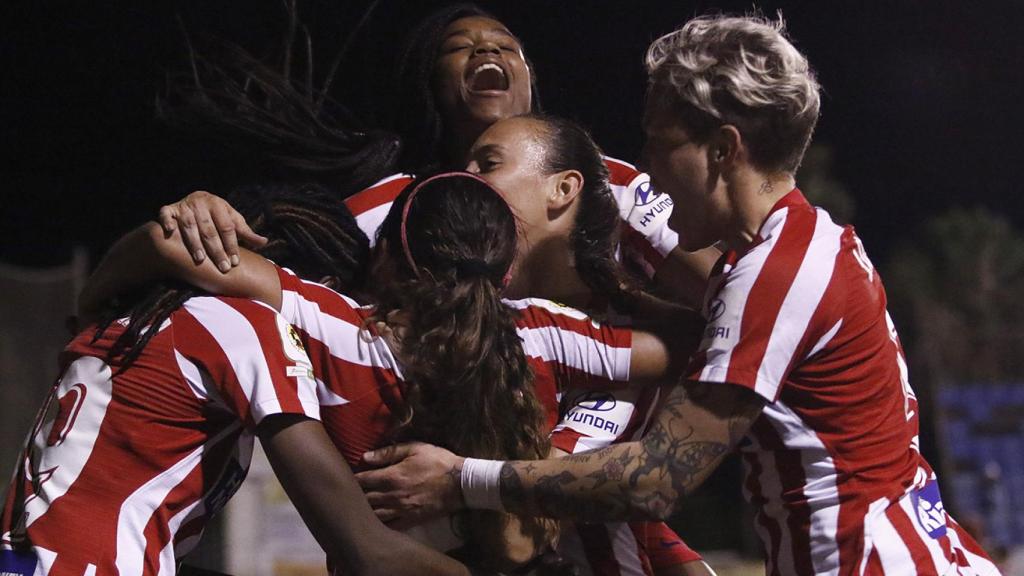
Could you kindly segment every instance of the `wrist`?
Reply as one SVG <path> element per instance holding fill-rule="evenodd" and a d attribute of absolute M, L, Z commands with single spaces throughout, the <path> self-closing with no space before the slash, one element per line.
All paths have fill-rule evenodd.
<path fill-rule="evenodd" d="M 484 509 L 504 511 L 500 493 L 500 474 L 505 461 L 465 458 L 462 464 L 460 475 L 460 484 L 464 505 L 471 509 Z"/>

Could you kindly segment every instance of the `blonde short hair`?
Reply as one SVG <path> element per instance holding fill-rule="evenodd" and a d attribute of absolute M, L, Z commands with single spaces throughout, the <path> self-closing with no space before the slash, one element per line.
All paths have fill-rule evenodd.
<path fill-rule="evenodd" d="M 820 105 L 819 85 L 806 59 L 784 35 L 785 26 L 780 14 L 776 21 L 757 15 L 741 17 L 705 16 L 690 20 L 680 29 L 659 38 L 652 43 L 645 56 L 650 82 L 649 97 L 668 98 L 672 111 L 678 110 L 686 127 L 692 130 L 697 138 L 710 134 L 710 130 L 723 124 L 735 125 L 746 142 L 754 165 L 768 171 L 795 172 L 801 161 L 818 118 Z"/>

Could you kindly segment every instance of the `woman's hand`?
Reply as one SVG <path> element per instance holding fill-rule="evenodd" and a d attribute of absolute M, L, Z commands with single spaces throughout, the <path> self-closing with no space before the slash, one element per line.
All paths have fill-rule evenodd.
<path fill-rule="evenodd" d="M 366 453 L 363 458 L 367 464 L 381 469 L 360 472 L 356 476 L 377 516 L 392 527 L 398 529 L 418 524 L 426 520 L 452 513 L 464 507 L 461 491 L 460 475 L 464 459 L 442 448 L 422 443 L 414 442 L 391 446 Z"/>
<path fill-rule="evenodd" d="M 224 199 L 205 191 L 195 191 L 176 203 L 163 206 L 159 212 L 158 220 L 165 233 L 169 235 L 180 229 L 180 237 L 196 265 L 200 264 L 208 256 L 221 272 L 226 272 L 239 263 L 239 242 L 249 248 L 259 248 L 267 242 L 267 238 L 255 233 L 240 214 Z"/>

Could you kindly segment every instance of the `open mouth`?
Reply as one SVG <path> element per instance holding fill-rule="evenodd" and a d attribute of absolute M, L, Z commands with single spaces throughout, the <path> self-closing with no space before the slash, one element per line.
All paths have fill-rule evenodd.
<path fill-rule="evenodd" d="M 509 89 L 509 80 L 504 70 L 498 65 L 492 62 L 488 62 L 479 65 L 471 71 L 467 78 L 467 84 L 470 90 L 474 92 L 493 91 L 504 91 Z"/>

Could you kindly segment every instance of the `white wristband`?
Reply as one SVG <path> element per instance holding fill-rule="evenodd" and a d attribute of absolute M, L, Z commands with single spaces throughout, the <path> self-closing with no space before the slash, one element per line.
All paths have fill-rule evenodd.
<path fill-rule="evenodd" d="M 460 477 L 463 496 L 467 507 L 471 509 L 486 509 L 504 511 L 500 494 L 500 473 L 505 461 L 465 458 Z"/>

